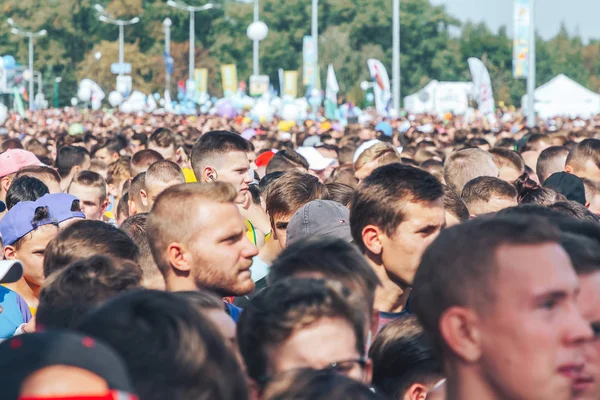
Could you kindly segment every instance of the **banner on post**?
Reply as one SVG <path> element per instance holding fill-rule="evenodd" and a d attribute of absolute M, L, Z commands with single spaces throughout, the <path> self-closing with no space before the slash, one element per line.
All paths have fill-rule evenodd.
<path fill-rule="evenodd" d="M 529 0 L 515 0 L 514 11 L 514 28 L 513 51 L 513 76 L 517 79 L 523 79 L 528 77 L 529 73 L 529 57 L 530 43 L 529 33 L 531 21 L 531 16 L 529 4 Z"/>
<path fill-rule="evenodd" d="M 198 68 L 200 69 L 195 69 L 194 74 L 194 78 L 196 85 L 196 90 L 198 93 L 202 93 L 206 94 L 208 91 L 208 69 L 204 68 Z"/>
<path fill-rule="evenodd" d="M 269 75 L 252 75 L 250 78 L 250 83 L 249 90 L 250 96 L 256 97 L 261 96 L 269 91 L 270 85 Z"/>
<path fill-rule="evenodd" d="M 233 94 L 237 92 L 238 88 L 237 70 L 236 65 L 232 64 L 224 65 L 221 67 L 222 81 L 224 95 L 229 94 Z"/>
<path fill-rule="evenodd" d="M 492 114 L 495 112 L 495 106 L 491 81 L 489 73 L 482 61 L 476 58 L 469 58 L 468 63 L 472 77 L 474 86 L 474 96 L 479 105 L 478 109 L 485 115 Z"/>
<path fill-rule="evenodd" d="M 387 116 L 388 114 L 388 107 L 392 97 L 389 77 L 386 69 L 380 60 L 370 59 L 367 62 L 371 77 L 374 83 L 373 90 L 374 92 L 376 109 L 380 115 Z"/>
<path fill-rule="evenodd" d="M 315 69 L 317 68 L 316 57 L 317 56 L 316 51 L 314 40 L 311 36 L 304 36 L 303 41 L 303 82 L 304 86 L 309 86 L 313 88 L 318 88 L 318 83 L 320 82 L 315 82 Z"/>
<path fill-rule="evenodd" d="M 298 97 L 298 71 L 284 71 L 284 92 L 283 90 L 284 95 L 290 96 L 294 99 Z"/>
<path fill-rule="evenodd" d="M 330 120 L 338 120 L 338 114 L 337 95 L 339 91 L 339 87 L 338 83 L 333 66 L 331 63 L 328 67 L 327 76 L 326 86 L 325 109 L 325 117 Z"/>

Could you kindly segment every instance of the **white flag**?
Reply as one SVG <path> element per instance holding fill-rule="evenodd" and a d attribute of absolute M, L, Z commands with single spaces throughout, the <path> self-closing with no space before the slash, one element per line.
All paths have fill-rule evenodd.
<path fill-rule="evenodd" d="M 475 94 L 474 92 L 475 99 L 479 105 L 479 110 L 485 115 L 495 113 L 495 105 L 493 95 L 493 91 L 491 83 L 491 79 L 488 71 L 482 61 L 476 58 L 469 58 L 468 62 L 473 81 Z"/>
<path fill-rule="evenodd" d="M 369 59 L 367 63 L 369 68 L 370 74 L 374 82 L 374 92 L 376 108 L 380 115 L 388 116 L 388 106 L 391 100 L 391 88 L 388 74 L 383 64 L 379 60 Z"/>
<path fill-rule="evenodd" d="M 325 108 L 326 118 L 332 120 L 337 118 L 337 95 L 339 91 L 339 87 L 338 83 L 333 66 L 331 63 L 328 67 L 327 76 L 326 87 L 326 91 Z"/>

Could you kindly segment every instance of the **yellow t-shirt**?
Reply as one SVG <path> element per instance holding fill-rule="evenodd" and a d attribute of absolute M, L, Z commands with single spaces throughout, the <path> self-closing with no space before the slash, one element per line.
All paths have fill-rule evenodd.
<path fill-rule="evenodd" d="M 190 183 L 197 182 L 197 180 L 194 173 L 192 169 L 188 168 L 183 168 L 183 172 L 186 182 L 186 183 Z"/>
<path fill-rule="evenodd" d="M 253 225 L 249 220 L 245 220 L 245 225 L 246 223 L 247 230 L 246 234 L 248 238 L 253 244 L 255 246 L 257 246 L 257 242 L 256 231 Z"/>

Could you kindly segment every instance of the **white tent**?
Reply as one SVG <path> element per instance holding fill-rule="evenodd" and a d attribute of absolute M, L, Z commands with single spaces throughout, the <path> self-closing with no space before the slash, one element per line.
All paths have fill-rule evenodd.
<path fill-rule="evenodd" d="M 407 112 L 415 114 L 431 113 L 442 114 L 449 112 L 460 115 L 464 114 L 468 108 L 468 101 L 474 85 L 470 82 L 440 82 L 433 80 L 420 91 L 404 98 L 404 107 Z"/>
<path fill-rule="evenodd" d="M 539 87 L 535 91 L 535 106 L 536 114 L 542 118 L 547 118 L 555 116 L 559 116 L 589 118 L 600 113 L 600 95 L 586 88 L 564 75 L 560 74 L 545 84 Z M 528 96 L 526 95 L 522 97 L 522 107 L 524 112 L 527 112 Z"/>

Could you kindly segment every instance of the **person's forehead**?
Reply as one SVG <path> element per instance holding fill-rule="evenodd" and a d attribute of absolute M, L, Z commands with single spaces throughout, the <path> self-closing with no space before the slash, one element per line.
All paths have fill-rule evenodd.
<path fill-rule="evenodd" d="M 442 198 L 436 200 L 427 202 L 417 202 L 409 201 L 405 203 L 402 209 L 404 215 L 403 222 L 420 223 L 432 223 L 443 222 L 445 219 L 445 211 Z"/>
<path fill-rule="evenodd" d="M 196 213 L 195 224 L 199 224 L 205 226 L 211 226 L 218 227 L 221 231 L 240 226 L 243 224 L 243 220 L 237 208 L 234 203 L 222 203 L 211 201 L 203 201 L 202 203 L 198 203 L 196 207 Z"/>
<path fill-rule="evenodd" d="M 44 246 L 57 235 L 58 231 L 58 227 L 54 225 L 48 224 L 50 225 L 44 225 L 33 231 L 31 233 L 30 237 L 24 242 L 22 247 L 26 248 L 29 247 Z"/>
<path fill-rule="evenodd" d="M 548 242 L 535 244 L 507 244 L 499 246 L 495 252 L 495 256 L 497 268 L 497 275 L 496 286 L 502 286 L 514 294 L 533 295 L 540 295 L 555 291 L 574 292 L 578 286 L 578 280 L 568 256 L 562 247 L 557 243 Z"/>
<path fill-rule="evenodd" d="M 101 189 L 99 188 L 80 185 L 76 183 L 72 183 L 70 187 L 68 192 L 76 197 L 81 201 L 88 200 L 89 197 L 96 197 L 100 196 Z"/>

